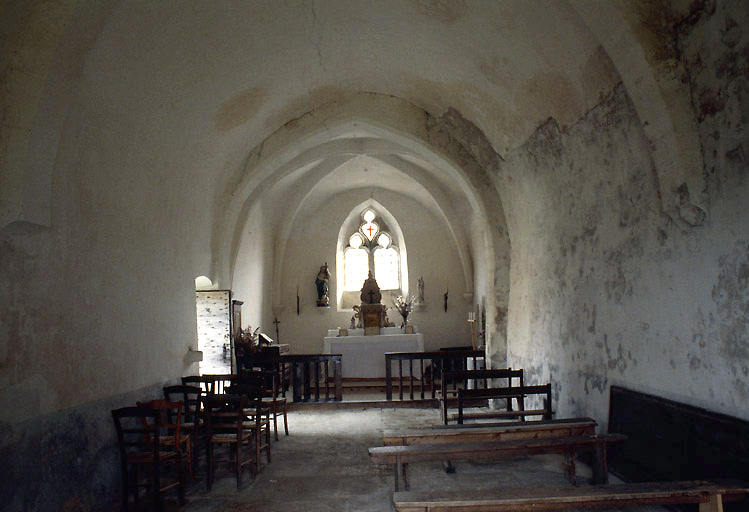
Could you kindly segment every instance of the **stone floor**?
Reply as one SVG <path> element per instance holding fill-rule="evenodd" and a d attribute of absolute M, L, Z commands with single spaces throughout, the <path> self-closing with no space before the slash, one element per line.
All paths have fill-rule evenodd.
<path fill-rule="evenodd" d="M 367 447 L 382 445 L 383 429 L 428 427 L 439 423 L 439 412 L 429 409 L 366 409 L 329 411 L 298 410 L 289 412 L 290 435 L 272 443 L 272 463 L 264 465 L 259 475 L 253 481 L 246 470 L 240 490 L 228 466 L 219 467 L 212 490 L 206 491 L 204 466 L 200 468 L 199 479 L 188 488 L 186 505 L 178 509 L 184 512 L 227 512 L 251 511 L 276 512 L 302 511 L 307 512 L 387 512 L 393 510 L 392 501 L 393 483 L 391 466 L 377 466 L 368 461 Z M 494 463 L 480 463 L 456 462 L 456 474 L 445 474 L 440 463 L 415 464 L 410 467 L 411 486 L 413 490 L 441 489 L 451 486 L 481 487 L 492 486 L 515 486 L 565 485 L 560 457 L 552 456 L 535 456 Z M 663 511 L 657 507 L 630 507 L 627 512 Z M 585 482 L 590 474 L 589 468 L 578 466 L 579 480 Z M 168 509 L 177 510 L 175 502 Z"/>

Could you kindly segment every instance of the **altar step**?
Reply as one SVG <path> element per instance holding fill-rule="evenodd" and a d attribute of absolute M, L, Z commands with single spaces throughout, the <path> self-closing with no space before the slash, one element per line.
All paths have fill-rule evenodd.
<path fill-rule="evenodd" d="M 383 378 L 344 378 L 342 381 L 342 388 L 344 393 L 350 392 L 373 393 L 386 393 L 386 380 Z M 412 386 L 415 392 L 420 392 L 421 388 L 421 384 L 419 380 L 414 380 Z M 404 379 L 402 385 L 404 392 L 408 392 L 411 388 L 409 381 Z M 392 384 L 394 394 L 399 392 L 401 385 L 397 380 Z M 431 391 L 431 386 L 425 382 L 425 390 Z M 439 388 L 439 384 L 436 386 Z"/>

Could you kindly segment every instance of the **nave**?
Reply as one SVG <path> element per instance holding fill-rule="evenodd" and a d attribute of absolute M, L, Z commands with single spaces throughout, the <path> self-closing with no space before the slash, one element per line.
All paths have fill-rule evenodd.
<path fill-rule="evenodd" d="M 184 512 L 245 512 L 261 510 L 265 512 L 389 512 L 393 510 L 393 478 L 390 466 L 372 464 L 367 454 L 368 447 L 382 445 L 382 433 L 388 429 L 430 428 L 441 423 L 439 411 L 434 409 L 418 409 L 373 408 L 362 410 L 293 410 L 288 413 L 292 432 L 273 444 L 273 461 L 262 469 L 254 479 L 246 478 L 238 491 L 233 473 L 226 468 L 218 471 L 211 492 L 205 490 L 204 470 L 199 469 L 198 480 L 187 489 L 186 505 L 178 509 Z M 537 455 L 485 463 L 456 462 L 456 473 L 447 474 L 439 462 L 417 464 L 411 470 L 411 486 L 420 490 L 437 490 L 456 487 L 469 487 L 477 489 L 505 486 L 529 487 L 567 485 L 560 455 Z M 591 471 L 586 465 L 578 462 L 578 482 L 589 482 Z M 665 510 L 658 507 L 629 507 L 626 512 L 659 512 Z M 176 501 L 167 502 L 167 510 L 177 510 Z M 608 509 L 603 512 L 622 512 L 621 509 Z"/>

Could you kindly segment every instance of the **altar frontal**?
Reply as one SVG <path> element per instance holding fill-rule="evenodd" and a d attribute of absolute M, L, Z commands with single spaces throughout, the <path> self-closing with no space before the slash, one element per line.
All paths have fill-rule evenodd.
<path fill-rule="evenodd" d="M 323 352 L 327 354 L 341 354 L 343 378 L 384 378 L 386 373 L 384 354 L 388 352 L 424 352 L 423 335 L 412 326 L 395 327 L 387 318 L 387 306 L 381 303 L 382 295 L 376 280 L 370 273 L 361 291 L 361 305 L 355 306 L 350 328 L 329 330 L 324 340 Z"/>

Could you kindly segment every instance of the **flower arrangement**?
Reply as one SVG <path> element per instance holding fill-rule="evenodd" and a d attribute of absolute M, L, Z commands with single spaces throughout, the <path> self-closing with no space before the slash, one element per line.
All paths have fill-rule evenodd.
<path fill-rule="evenodd" d="M 402 327 L 406 324 L 408 315 L 412 309 L 415 299 L 413 296 L 405 297 L 399 295 L 399 296 L 395 298 L 393 304 L 395 308 L 400 314 L 403 318 L 403 322 Z"/>

